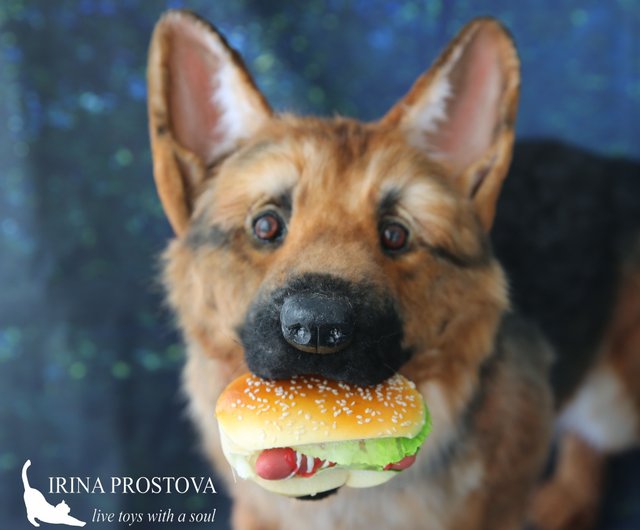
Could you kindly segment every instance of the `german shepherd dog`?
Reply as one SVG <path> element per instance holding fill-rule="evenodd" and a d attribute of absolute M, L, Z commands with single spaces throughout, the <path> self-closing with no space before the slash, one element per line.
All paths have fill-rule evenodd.
<path fill-rule="evenodd" d="M 205 450 L 234 497 L 233 528 L 246 530 L 309 529 L 505 530 L 522 528 L 527 520 L 543 530 L 585 528 L 594 523 L 605 456 L 637 443 L 640 412 L 640 215 L 637 208 L 640 187 L 627 166 L 603 179 L 587 155 L 580 155 L 568 175 L 553 169 L 552 158 L 563 154 L 562 147 L 527 146 L 527 161 L 505 185 L 498 209 L 498 198 L 511 162 L 519 84 L 519 61 L 510 36 L 497 21 L 483 17 L 468 24 L 408 93 L 380 120 L 369 124 L 342 117 L 327 119 L 274 113 L 235 52 L 212 26 L 187 11 L 170 11 L 155 26 L 149 57 L 149 113 L 155 177 L 160 198 L 175 234 L 164 255 L 164 283 L 188 347 L 184 383 Z M 398 371 L 416 383 L 432 412 L 433 430 L 412 468 L 385 485 L 365 490 L 345 488 L 314 503 L 269 494 L 251 482 L 235 481 L 222 455 L 214 412 L 217 396 L 233 378 L 248 370 L 267 379 L 309 373 L 357 384 L 375 384 Z M 318 332 L 313 349 L 285 335 L 280 319 L 284 302 L 303 306 L 311 327 L 329 314 L 348 314 L 333 324 L 352 338 L 344 343 Z M 552 438 L 558 445 L 555 471 L 540 485 Z"/>

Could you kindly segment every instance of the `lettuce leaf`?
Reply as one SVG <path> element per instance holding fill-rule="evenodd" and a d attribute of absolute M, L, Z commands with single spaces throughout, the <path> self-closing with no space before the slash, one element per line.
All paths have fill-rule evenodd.
<path fill-rule="evenodd" d="M 432 427 L 429 413 L 425 405 L 425 422 L 420 432 L 413 438 L 402 437 L 347 441 L 304 445 L 293 448 L 306 455 L 333 462 L 339 465 L 355 469 L 365 469 L 382 470 L 387 464 L 399 462 L 405 457 L 416 453 L 430 432 Z"/>

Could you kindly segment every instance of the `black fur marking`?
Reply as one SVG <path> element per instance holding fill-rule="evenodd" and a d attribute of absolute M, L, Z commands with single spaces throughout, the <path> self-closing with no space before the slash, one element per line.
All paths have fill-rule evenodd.
<path fill-rule="evenodd" d="M 223 229 L 216 225 L 211 225 L 201 218 L 197 218 L 191 225 L 186 236 L 186 244 L 193 250 L 206 246 L 217 248 L 228 246 L 232 240 L 233 235 L 233 231 Z"/>
<path fill-rule="evenodd" d="M 604 158 L 558 142 L 540 141 L 516 145 L 513 164 L 499 200 L 492 238 L 496 255 L 507 271 L 514 307 L 538 323 L 555 348 L 558 359 L 552 370 L 552 382 L 559 404 L 569 396 L 592 363 L 601 345 L 604 328 L 611 315 L 619 265 L 630 250 L 630 242 L 640 234 L 640 165 L 629 161 Z"/>
<path fill-rule="evenodd" d="M 250 369 L 254 374 L 269 379 L 286 379 L 298 374 L 315 374 L 332 379 L 360 385 L 376 384 L 393 375 L 411 356 L 411 351 L 402 347 L 403 329 L 401 320 L 391 298 L 368 283 L 353 284 L 342 279 L 323 274 L 307 274 L 291 280 L 284 287 L 268 293 L 261 293 L 250 308 L 244 323 L 238 331 L 245 350 L 245 358 Z M 320 355 L 300 351 L 286 342 L 282 334 L 280 322 L 280 312 L 285 297 L 295 293 L 310 293 L 343 296 L 353 305 L 354 327 L 352 342 L 338 353 Z"/>
<path fill-rule="evenodd" d="M 292 211 L 292 190 L 287 190 L 281 194 L 276 198 L 275 203 L 282 210 L 285 215 L 285 219 L 288 221 L 290 219 Z"/>
<path fill-rule="evenodd" d="M 392 215 L 396 212 L 397 206 L 400 200 L 401 195 L 401 191 L 396 188 L 392 188 L 387 191 L 383 196 L 380 201 L 378 209 L 378 217 L 381 218 L 387 215 Z"/>
<path fill-rule="evenodd" d="M 338 492 L 339 488 L 335 488 L 333 489 L 318 493 L 314 495 L 308 495 L 296 497 L 296 499 L 301 500 L 309 500 L 313 501 L 316 500 L 320 500 L 332 495 Z"/>
<path fill-rule="evenodd" d="M 456 254 L 445 248 L 440 246 L 434 246 L 426 244 L 426 243 L 422 245 L 435 256 L 459 268 L 467 268 L 482 267 L 487 265 L 490 263 L 492 255 L 487 244 L 483 244 L 482 251 L 477 255 L 468 255 Z"/>

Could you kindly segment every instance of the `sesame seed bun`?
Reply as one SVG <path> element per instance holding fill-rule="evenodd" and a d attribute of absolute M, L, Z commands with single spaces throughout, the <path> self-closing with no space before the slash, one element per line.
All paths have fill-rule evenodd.
<path fill-rule="evenodd" d="M 256 459 L 262 450 L 287 447 L 303 449 L 310 444 L 322 444 L 381 438 L 414 438 L 425 425 L 425 405 L 414 384 L 398 374 L 375 386 L 360 387 L 313 376 L 299 376 L 287 381 L 266 381 L 248 373 L 232 382 L 221 394 L 216 407 L 223 452 L 239 477 L 252 480 L 269 491 L 288 496 L 307 496 L 334 489 L 344 485 L 360 488 L 382 484 L 397 475 L 396 471 L 353 469 L 338 466 L 321 469 L 310 477 L 295 476 L 278 480 L 266 480 L 257 476 L 255 469 Z"/>
<path fill-rule="evenodd" d="M 424 403 L 414 384 L 398 374 L 375 386 L 362 387 L 311 376 L 299 376 L 287 381 L 270 381 L 261 379 L 251 374 L 246 374 L 232 382 L 222 393 L 217 403 L 216 410 L 219 425 L 233 444 L 247 451 L 254 451 L 270 448 L 352 440 L 391 437 L 414 437 L 423 426 L 425 416 Z"/>

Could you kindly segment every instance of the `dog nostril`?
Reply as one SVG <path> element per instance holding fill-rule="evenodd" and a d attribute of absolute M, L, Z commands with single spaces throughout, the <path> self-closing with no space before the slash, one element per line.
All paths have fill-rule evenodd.
<path fill-rule="evenodd" d="M 344 337 L 344 334 L 340 329 L 336 328 L 331 328 L 329 331 L 327 338 L 327 341 L 330 345 L 339 344 Z"/>
<path fill-rule="evenodd" d="M 312 336 L 310 329 L 304 326 L 299 325 L 295 325 L 288 328 L 287 333 L 297 344 L 302 345 L 306 345 L 310 343 Z"/>
<path fill-rule="evenodd" d="M 353 333 L 353 321 L 350 303 L 344 298 L 323 296 L 315 294 L 295 294 L 285 299 L 280 313 L 281 329 L 284 338 L 289 344 L 302 351 L 313 353 L 334 353 L 346 347 L 351 340 Z"/>

